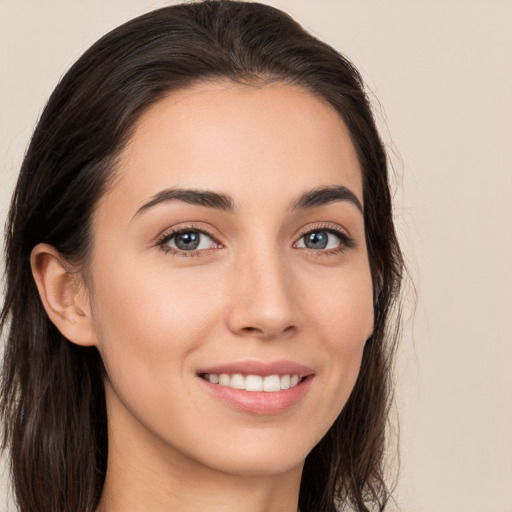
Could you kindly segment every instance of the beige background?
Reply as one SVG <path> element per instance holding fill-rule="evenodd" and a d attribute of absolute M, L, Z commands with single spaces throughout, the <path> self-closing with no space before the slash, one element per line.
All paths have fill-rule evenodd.
<path fill-rule="evenodd" d="M 508 0 L 308 0 L 276 0 L 271 3 L 288 11 L 308 28 L 346 54 L 357 64 L 382 107 L 375 101 L 378 117 L 398 175 L 396 219 L 419 295 L 415 320 L 406 324 L 397 371 L 402 454 L 401 475 L 396 496 L 403 512 L 512 512 L 512 338 L 511 334 L 512 244 L 512 2 Z M 8 202 L 25 146 L 46 98 L 70 64 L 96 39 L 125 20 L 167 2 L 141 0 L 0 0 L 0 220 L 4 223 Z M 7 499 L 0 492 L 0 511 Z"/>

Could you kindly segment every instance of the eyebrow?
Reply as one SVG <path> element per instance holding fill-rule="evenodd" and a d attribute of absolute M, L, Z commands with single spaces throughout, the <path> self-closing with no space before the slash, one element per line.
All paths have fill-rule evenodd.
<path fill-rule="evenodd" d="M 231 212 L 234 211 L 234 202 L 232 198 L 224 194 L 215 192 L 192 189 L 166 189 L 153 196 L 150 201 L 146 203 L 138 209 L 135 215 L 136 216 L 153 207 L 159 204 L 175 201 L 181 201 L 189 204 L 218 209 Z"/>
<path fill-rule="evenodd" d="M 231 212 L 235 211 L 235 204 L 233 199 L 229 196 L 225 194 L 216 192 L 193 189 L 167 189 L 158 193 L 138 209 L 134 216 L 135 217 L 147 210 L 159 204 L 177 201 L 181 201 L 190 204 Z M 309 209 L 339 201 L 346 201 L 355 205 L 360 212 L 363 213 L 363 207 L 360 201 L 352 191 L 344 186 L 338 185 L 322 187 L 308 191 L 300 196 L 290 204 L 290 208 L 292 211 Z"/>
<path fill-rule="evenodd" d="M 300 210 L 312 208 L 338 201 L 347 201 L 355 205 L 360 212 L 363 213 L 363 206 L 355 194 L 351 190 L 344 186 L 339 185 L 329 186 L 317 188 L 309 191 L 303 194 L 291 204 L 291 210 Z"/>

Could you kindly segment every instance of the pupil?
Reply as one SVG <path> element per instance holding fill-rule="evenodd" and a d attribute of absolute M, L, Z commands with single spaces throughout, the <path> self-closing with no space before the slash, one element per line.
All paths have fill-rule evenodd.
<path fill-rule="evenodd" d="M 176 245 L 179 249 L 186 250 L 193 250 L 197 248 L 199 244 L 199 233 L 191 232 L 182 233 L 177 236 L 175 241 Z"/>
<path fill-rule="evenodd" d="M 313 249 L 323 249 L 327 246 L 328 238 L 327 232 L 323 231 L 317 231 L 310 234 L 306 236 L 306 240 L 305 243 L 306 247 Z"/>

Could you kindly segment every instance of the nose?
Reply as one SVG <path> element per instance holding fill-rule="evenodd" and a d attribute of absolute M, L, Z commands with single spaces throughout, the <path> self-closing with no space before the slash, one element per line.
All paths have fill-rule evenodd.
<path fill-rule="evenodd" d="M 263 250 L 256 254 L 253 252 L 240 257 L 231 275 L 230 282 L 230 306 L 227 315 L 227 322 L 230 330 L 240 336 L 255 337 L 268 340 L 290 336 L 300 328 L 301 320 L 300 310 L 298 306 L 298 295 L 295 288 L 292 270 L 277 251 Z"/>

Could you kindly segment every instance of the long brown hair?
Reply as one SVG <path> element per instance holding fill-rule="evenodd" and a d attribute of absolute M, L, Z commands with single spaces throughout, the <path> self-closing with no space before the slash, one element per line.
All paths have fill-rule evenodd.
<path fill-rule="evenodd" d="M 116 158 L 142 111 L 171 91 L 205 80 L 220 79 L 246 83 L 282 81 L 301 86 L 330 103 L 345 121 L 359 158 L 363 178 L 364 218 L 369 261 L 374 283 L 375 331 L 365 346 L 360 374 L 348 402 L 330 430 L 306 458 L 298 503 L 302 511 L 329 512 L 349 507 L 357 511 L 384 510 L 390 494 L 383 475 L 386 428 L 390 399 L 390 371 L 397 330 L 389 315 L 398 303 L 403 263 L 393 224 L 386 154 L 374 122 L 361 76 L 351 63 L 331 47 L 310 35 L 285 13 L 264 4 L 216 0 L 168 6 L 137 18 L 105 35 L 74 64 L 53 92 L 36 128 L 24 160 L 13 197 L 6 229 L 6 296 L 0 319 L 0 328 L 6 336 L 0 404 L 4 448 L 8 448 L 16 501 L 21 512 L 93 512 L 99 502 L 106 471 L 108 445 L 102 362 L 96 349 L 79 347 L 65 339 L 46 316 L 32 276 L 29 261 L 31 249 L 41 241 L 52 245 L 73 264 L 86 265 L 91 239 L 91 214 L 115 170 Z"/>

